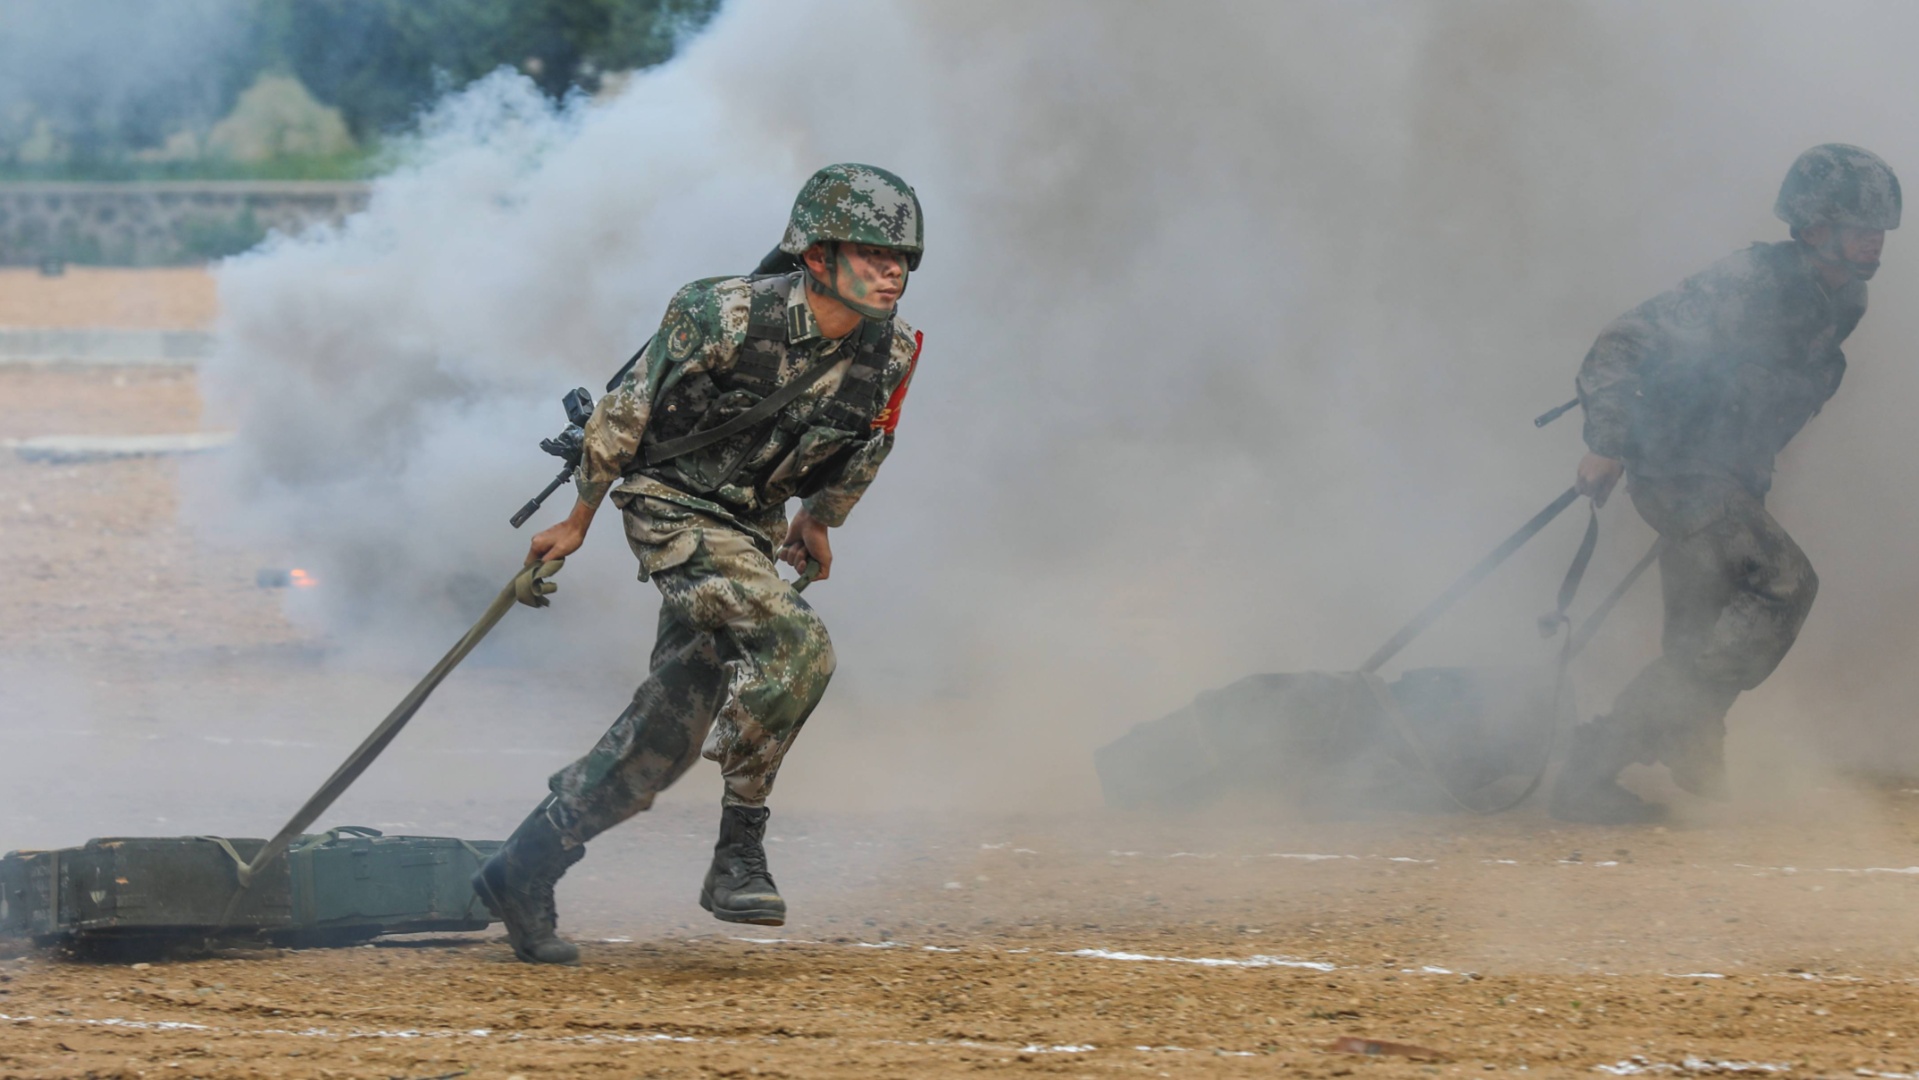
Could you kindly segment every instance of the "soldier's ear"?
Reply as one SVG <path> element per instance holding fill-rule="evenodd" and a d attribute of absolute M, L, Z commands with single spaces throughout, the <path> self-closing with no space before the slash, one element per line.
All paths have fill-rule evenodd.
<path fill-rule="evenodd" d="M 825 279 L 828 275 L 833 254 L 827 243 L 822 241 L 811 244 L 802 255 L 802 260 L 807 268 L 816 277 Z"/>

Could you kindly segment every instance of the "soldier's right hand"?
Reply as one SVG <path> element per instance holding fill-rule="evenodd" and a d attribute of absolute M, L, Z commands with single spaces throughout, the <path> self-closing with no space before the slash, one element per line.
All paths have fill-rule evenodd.
<path fill-rule="evenodd" d="M 597 508 L 578 500 L 568 518 L 533 535 L 524 565 L 531 566 L 545 561 L 564 558 L 579 550 L 583 543 Z"/>
<path fill-rule="evenodd" d="M 1623 473 L 1623 461 L 1588 452 L 1580 461 L 1576 471 L 1575 488 L 1580 495 L 1590 497 L 1596 507 L 1603 507 L 1611 492 Z"/>

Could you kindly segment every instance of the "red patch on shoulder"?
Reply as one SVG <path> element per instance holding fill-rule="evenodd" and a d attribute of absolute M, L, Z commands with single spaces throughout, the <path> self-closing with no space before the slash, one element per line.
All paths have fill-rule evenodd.
<path fill-rule="evenodd" d="M 899 421 L 900 412 L 904 401 L 923 346 L 923 332 L 915 331 L 915 349 L 906 374 L 872 424 L 873 428 L 890 434 L 896 431 Z"/>

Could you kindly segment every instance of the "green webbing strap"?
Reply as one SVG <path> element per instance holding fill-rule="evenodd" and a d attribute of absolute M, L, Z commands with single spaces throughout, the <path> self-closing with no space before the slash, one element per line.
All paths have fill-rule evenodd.
<path fill-rule="evenodd" d="M 241 890 L 247 888 L 259 870 L 284 853 L 292 840 L 307 829 L 362 774 L 399 733 L 438 685 L 478 644 L 516 602 L 535 607 L 548 606 L 547 596 L 558 588 L 549 579 L 565 565 L 561 558 L 523 569 L 499 594 L 471 629 L 450 650 L 363 741 L 251 861 L 241 863 L 238 873 Z"/>
<path fill-rule="evenodd" d="M 1583 652 L 1614 607 L 1638 580 L 1657 560 L 1664 550 L 1665 541 L 1663 537 L 1654 542 L 1649 550 L 1612 591 L 1596 607 L 1571 636 L 1568 647 L 1574 657 Z"/>
<path fill-rule="evenodd" d="M 1575 489 L 1569 488 L 1471 569 L 1397 632 L 1359 667 L 1361 674 L 1375 673 L 1455 603 L 1574 502 L 1578 495 Z"/>
<path fill-rule="evenodd" d="M 648 466 L 655 466 L 712 445 L 741 432 L 754 428 L 771 417 L 817 383 L 844 358 L 836 353 L 822 358 L 815 366 L 790 382 L 779 387 L 755 405 L 731 419 L 712 427 L 644 448 L 643 455 Z"/>
<path fill-rule="evenodd" d="M 196 838 L 216 844 L 232 859 L 241 874 L 247 874 L 247 861 L 239 855 L 237 851 L 227 839 L 219 836 L 204 835 Z"/>
<path fill-rule="evenodd" d="M 1589 520 L 1580 545 L 1563 578 L 1557 597 L 1556 610 L 1538 619 L 1542 636 L 1551 636 L 1564 627 L 1565 633 L 1556 667 L 1545 745 L 1540 752 L 1540 763 L 1522 792 L 1496 807 L 1476 807 L 1465 799 L 1429 756 L 1417 734 L 1374 669 L 1362 669 L 1360 676 L 1375 700 L 1419 762 L 1453 803 L 1471 813 L 1485 815 L 1502 813 L 1523 803 L 1539 788 L 1548 769 L 1558 734 L 1560 705 L 1567 697 L 1569 667 L 1575 653 L 1575 635 L 1567 614 L 1596 549 L 1598 530 L 1596 508 L 1589 508 Z M 1508 554 L 1559 511 L 1551 506 L 1500 549 Z M 1643 568 L 1643 563 L 1607 600 L 1614 603 Z M 1589 619 L 1586 626 L 1597 629 L 1593 619 Z M 1595 615 L 1603 619 L 1604 609 Z"/>

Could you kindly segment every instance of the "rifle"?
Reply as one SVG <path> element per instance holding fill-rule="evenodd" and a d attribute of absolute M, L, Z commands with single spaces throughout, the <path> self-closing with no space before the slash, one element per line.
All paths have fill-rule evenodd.
<path fill-rule="evenodd" d="M 565 466 L 551 482 L 512 517 L 511 524 L 515 529 L 524 524 L 553 492 L 571 479 L 582 461 L 585 424 L 593 414 L 594 400 L 587 388 L 575 388 L 563 397 L 562 404 L 569 421 L 568 426 L 556 437 L 544 439 L 539 444 L 542 450 L 563 460 Z M 820 564 L 809 556 L 798 580 L 793 583 L 795 592 L 803 592 L 815 579 L 821 570 Z M 553 569 L 542 571 L 541 576 L 550 576 L 565 560 L 557 560 L 546 564 Z M 543 606 L 544 601 L 537 603 L 521 598 L 531 606 Z M 812 384 L 802 378 L 800 389 Z M 552 591 L 551 586 L 546 586 L 544 592 Z M 485 629 L 476 632 L 484 635 Z"/>
<path fill-rule="evenodd" d="M 580 387 L 569 392 L 561 399 L 569 424 L 557 437 L 542 439 L 539 445 L 542 450 L 563 460 L 564 468 L 540 493 L 530 500 L 510 519 L 512 527 L 520 528 L 559 487 L 571 480 L 582 460 L 584 440 L 584 425 L 592 415 L 595 400 L 586 388 Z"/>
<path fill-rule="evenodd" d="M 1534 423 L 1536 428 L 1542 428 L 1572 409 L 1580 405 L 1580 398 L 1576 397 L 1567 402 L 1553 408 L 1535 418 Z"/>

